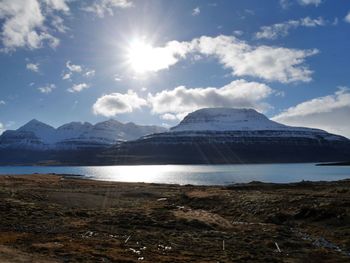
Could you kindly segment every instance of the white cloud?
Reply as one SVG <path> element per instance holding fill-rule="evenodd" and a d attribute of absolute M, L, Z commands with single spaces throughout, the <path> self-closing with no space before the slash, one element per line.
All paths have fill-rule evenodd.
<path fill-rule="evenodd" d="M 68 1 L 66 0 L 40 0 L 45 3 L 49 9 L 61 11 L 65 12 L 69 12 L 69 8 L 66 2 Z"/>
<path fill-rule="evenodd" d="M 350 23 L 350 10 L 344 19 L 346 22 Z"/>
<path fill-rule="evenodd" d="M 162 126 L 167 129 L 171 128 L 171 125 L 167 123 L 161 123 L 161 127 Z"/>
<path fill-rule="evenodd" d="M 26 66 L 27 69 L 34 72 L 39 72 L 39 66 L 38 62 L 37 64 L 32 63 L 28 63 Z"/>
<path fill-rule="evenodd" d="M 3 100 L 0 100 L 0 105 L 5 105 L 7 103 Z"/>
<path fill-rule="evenodd" d="M 296 2 L 300 5 L 305 6 L 309 5 L 313 5 L 317 7 L 319 5 L 324 1 L 322 0 L 299 0 Z M 288 9 L 294 2 L 290 0 L 280 0 L 279 2 L 282 8 L 284 9 Z"/>
<path fill-rule="evenodd" d="M 197 7 L 193 9 L 192 12 L 192 16 L 196 16 L 200 14 L 201 11 L 199 7 Z"/>
<path fill-rule="evenodd" d="M 114 76 L 114 80 L 118 82 L 122 81 L 122 78 L 120 76 L 116 75 Z"/>
<path fill-rule="evenodd" d="M 177 116 L 175 114 L 167 113 L 162 115 L 161 114 L 161 119 L 168 121 L 173 121 L 178 120 Z"/>
<path fill-rule="evenodd" d="M 243 31 L 239 30 L 234 30 L 233 33 L 235 36 L 241 36 L 245 33 Z"/>
<path fill-rule="evenodd" d="M 269 86 L 264 84 L 255 82 L 248 82 L 244 80 L 236 80 L 222 87 L 191 88 L 187 88 L 184 86 L 180 86 L 170 90 L 164 90 L 158 93 L 148 95 L 148 101 L 152 108 L 152 112 L 156 114 L 161 114 L 163 119 L 169 120 L 182 117 L 189 112 L 206 107 L 236 107 L 240 108 L 245 107 L 251 107 L 262 111 L 268 109 L 270 106 L 266 103 L 262 101 L 274 92 Z"/>
<path fill-rule="evenodd" d="M 344 87 L 339 89 L 335 93 L 327 96 L 317 98 L 303 102 L 293 107 L 287 109 L 277 116 L 273 117 L 273 120 L 281 122 L 289 125 L 302 126 L 325 129 L 325 130 L 346 136 L 350 138 L 350 127 L 349 123 L 350 109 L 350 90 Z"/>
<path fill-rule="evenodd" d="M 51 24 L 58 32 L 63 33 L 67 32 L 69 29 L 68 27 L 64 25 L 64 21 L 61 17 L 57 16 L 52 16 L 52 19 Z"/>
<path fill-rule="evenodd" d="M 332 23 L 333 27 L 334 26 L 338 25 L 339 21 L 340 20 L 336 17 L 335 17 Z"/>
<path fill-rule="evenodd" d="M 89 70 L 87 71 L 83 74 L 87 77 L 93 77 L 95 74 L 95 70 Z"/>
<path fill-rule="evenodd" d="M 47 94 L 52 92 L 56 87 L 54 84 L 48 84 L 45 86 L 39 87 L 38 90 L 42 93 L 43 93 Z"/>
<path fill-rule="evenodd" d="M 132 7 L 133 5 L 132 1 L 130 0 L 95 0 L 92 4 L 83 8 L 81 8 L 85 11 L 94 13 L 99 17 L 103 17 L 107 14 L 113 16 L 114 14 L 114 9 L 119 8 L 123 8 L 121 9 Z"/>
<path fill-rule="evenodd" d="M 66 12 L 70 10 L 64 0 L 47 0 L 43 1 L 35 0 L 28 0 L 24 1 L 20 0 L 2 0 L 0 3 L 0 18 L 3 22 L 1 30 L 1 40 L 2 46 L 1 50 L 7 52 L 16 50 L 18 48 L 23 48 L 34 49 L 41 48 L 45 43 L 53 48 L 57 47 L 60 40 L 49 33 L 50 29 L 45 23 L 47 17 L 53 14 L 53 12 Z"/>
<path fill-rule="evenodd" d="M 93 106 L 93 112 L 97 115 L 101 115 L 109 117 L 114 116 L 118 114 L 124 113 L 128 113 L 132 112 L 136 109 L 140 109 L 142 107 L 147 105 L 147 100 L 140 98 L 134 91 L 130 90 L 125 94 L 118 93 L 114 93 L 107 95 L 105 95 L 99 98 L 98 99 Z"/>
<path fill-rule="evenodd" d="M 62 79 L 65 80 L 71 80 L 72 76 L 76 73 L 80 74 L 85 77 L 93 77 L 95 74 L 95 70 L 91 69 L 87 69 L 87 68 L 77 64 L 72 64 L 71 60 L 66 62 L 66 67 L 68 70 L 68 72 L 63 71 L 62 75 Z"/>
<path fill-rule="evenodd" d="M 299 4 L 304 5 L 313 5 L 317 6 L 322 3 L 322 0 L 298 0 Z"/>
<path fill-rule="evenodd" d="M 308 82 L 312 80 L 311 76 L 312 72 L 304 63 L 307 57 L 317 54 L 319 50 L 303 50 L 264 45 L 258 46 L 253 46 L 246 43 L 233 36 L 220 35 L 216 37 L 203 36 L 196 38 L 189 42 L 183 42 L 173 41 L 169 42 L 163 47 L 158 47 L 145 49 L 143 53 L 138 55 L 141 57 L 132 58 L 131 61 L 140 66 L 140 72 L 150 71 L 154 72 L 165 69 L 177 63 L 182 59 L 185 59 L 187 54 L 212 56 L 216 57 L 225 68 L 232 70 L 232 75 L 237 76 L 250 76 L 272 81 L 278 81 L 283 83 L 287 83 L 299 81 Z"/>
<path fill-rule="evenodd" d="M 79 83 L 81 84 L 75 84 L 70 88 L 67 90 L 72 93 L 81 92 L 81 91 L 90 87 L 88 84 L 84 83 Z"/>
<path fill-rule="evenodd" d="M 71 72 L 63 74 L 62 79 L 65 80 L 70 80 L 70 79 L 72 75 L 72 73 Z"/>
<path fill-rule="evenodd" d="M 318 17 L 317 19 L 313 19 L 309 17 L 306 17 L 299 20 L 300 24 L 300 26 L 310 27 L 323 26 L 327 24 L 327 22 L 322 18 L 324 17 Z"/>
<path fill-rule="evenodd" d="M 324 26 L 327 24 L 325 20 L 321 17 L 317 18 L 318 19 L 313 19 L 309 17 L 305 17 L 298 20 L 291 20 L 281 23 L 274 24 L 270 26 L 263 26 L 259 29 L 261 30 L 254 35 L 258 39 L 275 39 L 279 37 L 283 37 L 288 35 L 291 29 L 295 29 L 299 27 L 311 27 Z"/>
<path fill-rule="evenodd" d="M 290 4 L 289 0 L 280 0 L 279 2 L 280 4 L 283 9 L 288 9 L 291 3 Z"/>
<path fill-rule="evenodd" d="M 79 65 L 72 64 L 71 61 L 67 61 L 66 63 L 66 67 L 72 72 L 80 72 L 78 73 L 82 72 L 82 67 Z"/>
<path fill-rule="evenodd" d="M 200 53 L 207 55 L 212 55 L 216 56 L 224 67 L 231 69 L 234 76 L 249 76 L 261 78 L 270 81 L 278 81 L 284 83 L 299 81 L 307 82 L 312 80 L 311 76 L 312 72 L 308 67 L 304 65 L 305 58 L 317 54 L 318 50 L 302 50 L 271 46 L 261 45 L 263 46 L 252 46 L 232 36 L 225 36 L 221 35 L 214 38 L 205 36 L 198 39 L 193 40 L 192 43 Z"/>
<path fill-rule="evenodd" d="M 171 41 L 167 43 L 164 47 L 153 47 L 150 45 L 141 41 L 132 43 L 127 53 L 127 62 L 135 71 L 139 73 L 152 72 L 156 72 L 160 70 L 166 69 L 175 64 L 181 59 L 184 59 L 186 54 L 191 51 L 191 42 L 185 42 Z"/>
<path fill-rule="evenodd" d="M 115 93 L 104 95 L 98 99 L 93 106 L 93 113 L 109 117 L 122 113 L 129 113 L 142 107 L 146 107 L 150 108 L 152 113 L 159 115 L 162 120 L 172 121 L 181 119 L 188 113 L 200 108 L 209 107 L 232 107 L 245 108 L 247 107 L 254 108 L 260 111 L 265 111 L 271 107 L 268 103 L 264 102 L 266 98 L 275 93 L 270 87 L 265 84 L 256 82 L 249 82 L 245 80 L 236 80 L 222 87 L 188 88 L 184 86 L 180 86 L 170 90 L 164 90 L 155 94 L 149 93 L 147 98 L 140 98 L 138 94 L 131 90 L 124 94 L 120 93 Z"/>
<path fill-rule="evenodd" d="M 5 131 L 5 127 L 0 121 L 0 135 Z"/>

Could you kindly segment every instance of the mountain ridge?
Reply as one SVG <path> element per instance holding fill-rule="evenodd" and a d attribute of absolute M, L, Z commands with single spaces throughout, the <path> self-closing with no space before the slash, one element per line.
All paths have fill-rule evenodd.
<path fill-rule="evenodd" d="M 84 147 L 107 147 L 119 142 L 127 140 L 133 140 L 150 133 L 164 132 L 166 129 L 162 127 L 153 125 L 141 125 L 133 124 L 132 129 L 130 129 L 130 123 L 123 123 L 113 119 L 111 119 L 93 124 L 86 122 L 77 122 L 75 121 L 67 123 L 55 128 L 47 124 L 36 119 L 32 119 L 16 130 L 6 130 L 0 137 L 0 148 L 13 148 L 18 149 L 23 148 L 28 149 L 39 150 L 72 149 Z"/>
<path fill-rule="evenodd" d="M 31 121 L 15 131 L 6 131 L 0 137 L 0 163 L 5 164 L 39 164 L 100 165 L 141 164 L 224 164 L 247 163 L 273 163 L 350 161 L 350 140 L 342 136 L 334 134 L 318 129 L 288 126 L 270 120 L 264 115 L 252 109 L 210 108 L 205 108 L 190 113 L 177 125 L 167 131 L 163 128 L 155 126 L 140 126 L 131 122 L 123 123 L 113 119 L 94 124 L 84 122 L 73 122 L 62 125 L 56 129 L 36 120 Z"/>

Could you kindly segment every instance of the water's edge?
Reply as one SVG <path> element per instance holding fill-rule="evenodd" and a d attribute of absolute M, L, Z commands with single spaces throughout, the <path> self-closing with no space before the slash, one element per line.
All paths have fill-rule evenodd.
<path fill-rule="evenodd" d="M 127 166 L 24 166 L 0 166 L 0 174 L 31 174 L 35 173 L 44 174 L 59 174 L 78 175 L 82 178 L 107 181 L 156 183 L 186 185 L 184 184 L 201 185 L 226 185 L 238 183 L 247 183 L 253 181 L 257 181 L 269 183 L 291 183 L 303 181 L 334 181 L 350 178 L 350 166 L 316 166 L 314 163 L 296 164 L 249 164 L 227 165 L 149 165 Z"/>

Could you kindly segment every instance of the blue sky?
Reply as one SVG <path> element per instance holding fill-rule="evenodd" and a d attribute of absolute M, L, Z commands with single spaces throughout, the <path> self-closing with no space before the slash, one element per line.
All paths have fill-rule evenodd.
<path fill-rule="evenodd" d="M 179 122 L 187 113 L 202 107 L 252 107 L 280 122 L 292 125 L 321 128 L 350 137 L 350 71 L 350 1 L 344 0 L 250 0 L 234 1 L 212 0 L 208 1 L 182 0 L 145 1 L 131 0 L 94 0 L 90 1 L 66 0 L 0 0 L 0 67 L 0 131 L 17 128 L 34 117 L 55 127 L 71 121 L 88 121 L 93 123 L 110 118 L 138 123 L 172 126 Z"/>

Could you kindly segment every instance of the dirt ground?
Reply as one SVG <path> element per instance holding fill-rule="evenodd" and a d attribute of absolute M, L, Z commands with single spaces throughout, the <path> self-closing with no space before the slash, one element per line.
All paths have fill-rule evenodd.
<path fill-rule="evenodd" d="M 134 183 L 117 183 L 86 180 L 60 175 L 20 175 L 16 176 L 0 176 L 0 262 L 311 262 L 350 262 L 350 180 L 334 182 L 303 182 L 296 184 L 266 184 L 255 182 L 248 184 L 225 186 L 188 186 Z"/>

